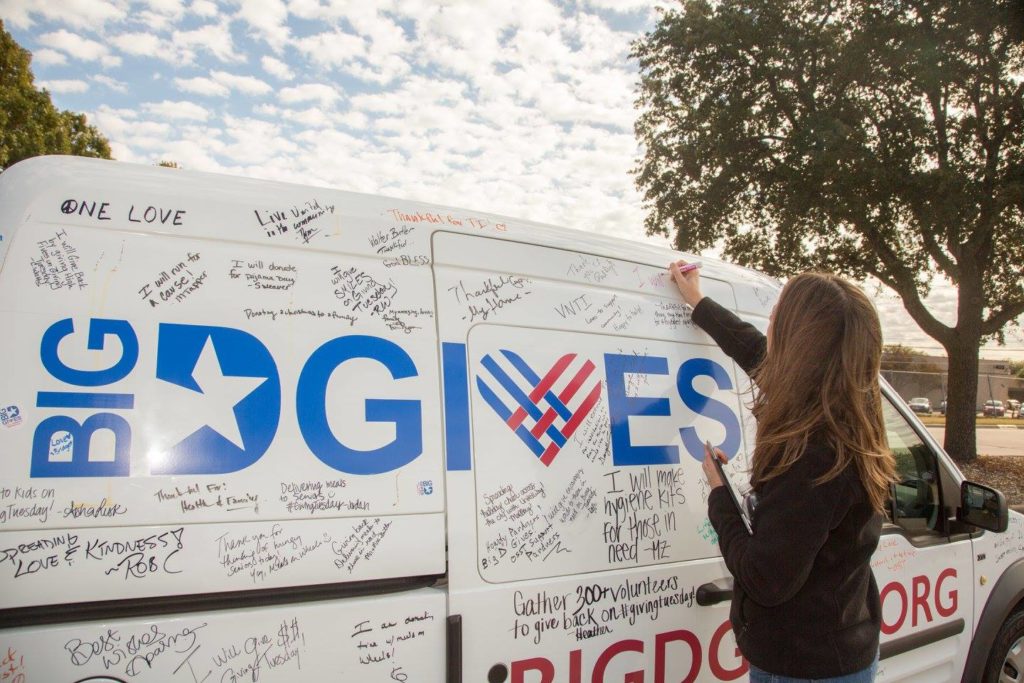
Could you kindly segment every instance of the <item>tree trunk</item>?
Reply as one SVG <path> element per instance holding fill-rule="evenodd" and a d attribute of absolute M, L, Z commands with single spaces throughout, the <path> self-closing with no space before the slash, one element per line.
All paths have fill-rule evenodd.
<path fill-rule="evenodd" d="M 947 348 L 948 360 L 948 387 L 944 447 L 947 453 L 958 463 L 969 463 L 977 457 L 976 423 L 980 334 L 966 334 L 961 330 L 957 330 L 958 334 L 953 344 Z"/>

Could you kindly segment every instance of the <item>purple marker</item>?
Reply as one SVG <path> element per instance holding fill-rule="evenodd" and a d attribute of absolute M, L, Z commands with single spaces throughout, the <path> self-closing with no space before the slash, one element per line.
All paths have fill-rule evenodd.
<path fill-rule="evenodd" d="M 681 275 L 691 271 L 702 268 L 702 263 L 689 263 L 681 266 L 677 266 Z"/>

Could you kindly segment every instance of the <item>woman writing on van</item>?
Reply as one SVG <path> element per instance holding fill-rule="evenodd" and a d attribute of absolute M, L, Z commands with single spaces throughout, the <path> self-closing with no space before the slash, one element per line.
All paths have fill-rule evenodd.
<path fill-rule="evenodd" d="M 879 383 L 881 332 L 877 312 L 861 290 L 836 276 L 812 273 L 796 276 L 785 285 L 769 320 L 767 336 L 701 293 L 698 269 L 681 272 L 682 261 L 669 267 L 683 299 L 693 308 L 692 319 L 754 380 L 752 412 L 757 422 L 750 483 L 758 501 L 749 535 L 708 454 L 703 467 L 710 486 L 709 513 L 726 564 L 735 579 L 730 617 L 739 648 L 751 666 L 751 683 L 820 680 L 848 683 L 872 682 L 877 669 L 881 612 L 878 589 L 869 563 L 878 543 L 889 486 L 894 477 L 894 462 L 887 445 Z M 716 449 L 715 457 L 725 461 L 725 454 Z"/>

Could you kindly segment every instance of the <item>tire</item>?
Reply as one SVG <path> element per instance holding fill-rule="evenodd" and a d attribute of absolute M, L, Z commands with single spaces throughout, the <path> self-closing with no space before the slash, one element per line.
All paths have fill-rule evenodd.
<path fill-rule="evenodd" d="M 1000 629 L 993 645 L 985 671 L 984 679 L 985 683 L 1024 683 L 1024 609 L 1018 609 L 1009 616 Z"/>

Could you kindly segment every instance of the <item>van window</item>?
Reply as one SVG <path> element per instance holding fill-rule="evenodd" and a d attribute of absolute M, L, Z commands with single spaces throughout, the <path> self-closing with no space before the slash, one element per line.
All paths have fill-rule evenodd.
<path fill-rule="evenodd" d="M 938 512 L 941 507 L 937 462 L 933 453 L 891 402 L 883 399 L 883 410 L 889 445 L 896 461 L 897 480 L 892 489 L 892 507 L 893 521 L 908 531 L 917 532 L 935 529 L 939 517 Z"/>

